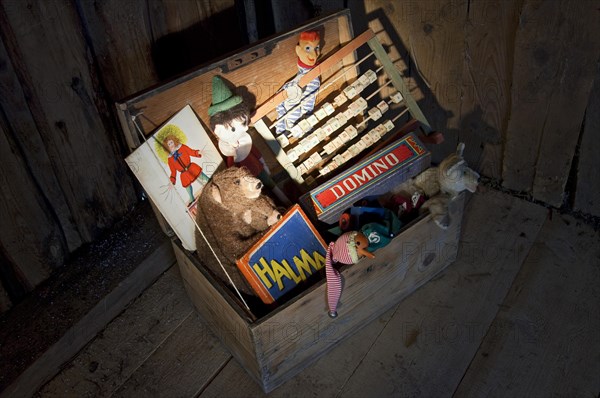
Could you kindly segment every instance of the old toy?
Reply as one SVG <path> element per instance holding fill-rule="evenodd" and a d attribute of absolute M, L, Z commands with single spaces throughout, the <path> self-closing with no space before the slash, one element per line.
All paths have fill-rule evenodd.
<path fill-rule="evenodd" d="M 238 271 L 235 262 L 246 252 L 249 247 L 257 241 L 268 227 L 276 223 L 281 216 L 272 200 L 261 192 L 263 184 L 245 168 L 232 167 L 215 173 L 201 194 L 198 203 L 199 209 L 196 220 L 199 228 L 202 232 L 196 230 L 196 243 L 198 252 L 203 254 L 202 259 L 206 266 L 224 281 L 237 287 L 240 291 L 249 295 L 255 295 Z M 213 249 L 221 264 L 211 253 Z"/>
<path fill-rule="evenodd" d="M 227 166 L 246 167 L 254 176 L 259 178 L 267 187 L 271 188 L 273 184 L 268 169 L 261 153 L 252 142 L 252 138 L 248 132 L 248 127 L 250 111 L 247 105 L 241 96 L 235 95 L 231 91 L 219 76 L 214 76 L 212 82 L 212 102 L 208 110 L 211 128 L 218 139 L 218 146 L 220 151 L 226 158 Z"/>
<path fill-rule="evenodd" d="M 478 184 L 479 174 L 468 167 L 462 155 L 465 147 L 464 143 L 459 143 L 456 152 L 445 158 L 438 167 L 429 168 L 406 183 L 401 185 L 398 191 L 400 195 L 405 195 L 414 196 L 416 194 L 422 194 L 429 198 L 422 205 L 419 209 L 420 212 L 429 211 L 437 225 L 443 229 L 447 229 L 450 224 L 450 220 L 448 212 L 448 203 L 460 193 L 466 190 L 470 192 L 475 192 Z"/>
<path fill-rule="evenodd" d="M 335 263 L 348 264 L 355 264 L 363 257 L 374 258 L 375 256 L 367 250 L 369 242 L 365 235 L 357 231 L 353 231 L 342 234 L 335 242 L 330 243 L 327 251 L 326 260 L 327 296 L 328 296 L 329 316 L 333 318 L 337 317 L 337 306 L 341 295 L 342 285 L 341 274 L 334 265 Z"/>
<path fill-rule="evenodd" d="M 282 90 L 287 91 L 287 99 L 276 107 L 278 117 L 278 121 L 276 125 L 276 133 L 280 134 L 286 131 L 290 131 L 295 124 L 302 116 L 311 112 L 314 108 L 317 93 L 320 87 L 320 78 L 317 77 L 311 81 L 302 90 L 298 84 L 299 80 L 314 67 L 320 55 L 320 36 L 318 32 L 314 31 L 305 31 L 300 34 L 299 41 L 295 49 L 298 59 L 297 65 L 298 71 L 296 77 L 282 86 Z"/>

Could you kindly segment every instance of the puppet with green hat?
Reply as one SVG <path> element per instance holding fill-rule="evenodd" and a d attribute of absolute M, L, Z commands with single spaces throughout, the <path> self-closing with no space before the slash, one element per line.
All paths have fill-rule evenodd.
<path fill-rule="evenodd" d="M 219 76 L 214 76 L 212 82 L 212 103 L 208 110 L 211 128 L 218 139 L 218 146 L 220 151 L 226 158 L 227 167 L 235 166 L 245 167 L 255 176 L 261 180 L 266 187 L 273 188 L 274 184 L 269 174 L 269 170 L 260 152 L 253 143 L 248 130 L 250 118 L 250 111 L 241 96 L 233 94 L 231 90 Z"/>

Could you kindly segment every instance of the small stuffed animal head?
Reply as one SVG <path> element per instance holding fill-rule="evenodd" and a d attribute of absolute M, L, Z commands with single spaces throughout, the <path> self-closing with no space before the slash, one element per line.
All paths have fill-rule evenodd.
<path fill-rule="evenodd" d="M 222 204 L 226 202 L 234 204 L 242 199 L 256 199 L 260 196 L 263 184 L 259 179 L 255 177 L 244 167 L 240 168 L 236 167 L 232 167 L 214 174 L 211 180 L 211 194 L 214 200 Z"/>
<path fill-rule="evenodd" d="M 475 192 L 478 184 L 479 174 L 468 167 L 466 162 L 462 156 L 464 145 L 463 143 L 459 143 L 456 153 L 443 160 L 438 169 L 440 187 L 442 191 L 449 194 L 453 197 L 465 190 L 471 192 Z"/>
<path fill-rule="evenodd" d="M 236 179 L 234 183 L 239 185 L 244 195 L 247 199 L 255 199 L 260 196 L 263 185 L 261 181 L 257 178 L 251 175 L 247 175 L 249 176 L 244 176 Z"/>

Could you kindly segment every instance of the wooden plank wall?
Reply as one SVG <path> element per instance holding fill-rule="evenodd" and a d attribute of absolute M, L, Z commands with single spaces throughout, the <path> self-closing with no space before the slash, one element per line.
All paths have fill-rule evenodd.
<path fill-rule="evenodd" d="M 53 269 L 66 263 L 70 254 L 83 244 L 92 241 L 129 211 L 137 200 L 134 180 L 123 161 L 127 148 L 114 111 L 114 102 L 243 45 L 245 41 L 233 1 L 184 1 L 156 0 L 92 2 L 83 0 L 27 2 L 9 0 L 0 3 L 0 150 L 4 167 L 0 168 L 1 193 L 0 212 L 0 235 L 1 269 L 0 310 L 4 311 L 49 276 Z"/>
<path fill-rule="evenodd" d="M 600 36 L 596 27 L 600 21 L 596 1 L 483 0 L 434 0 L 400 3 L 387 0 L 375 0 L 357 4 L 352 2 L 353 19 L 364 19 L 372 28 L 385 27 L 389 37 L 397 36 L 399 51 L 410 58 L 409 78 L 417 84 L 424 98 L 421 102 L 424 112 L 434 127 L 445 133 L 446 142 L 434 150 L 434 160 L 438 161 L 461 141 L 466 143 L 465 157 L 469 163 L 483 174 L 501 181 L 506 188 L 529 193 L 536 199 L 557 207 L 563 205 L 563 197 L 600 53 Z"/>
<path fill-rule="evenodd" d="M 590 96 L 584 123 L 584 130 L 581 139 L 579 149 L 579 161 L 577 167 L 577 176 L 576 180 L 574 204 L 573 206 L 575 210 L 598 217 L 600 217 L 600 173 L 598 169 L 598 162 L 597 157 L 600 152 L 600 62 L 598 65 L 594 86 Z"/>

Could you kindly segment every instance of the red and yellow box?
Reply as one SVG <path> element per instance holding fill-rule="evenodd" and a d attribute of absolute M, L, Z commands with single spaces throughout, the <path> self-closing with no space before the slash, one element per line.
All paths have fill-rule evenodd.
<path fill-rule="evenodd" d="M 367 196 L 378 195 L 388 192 L 394 187 L 419 173 L 429 167 L 431 154 L 419 140 L 414 133 L 411 133 L 373 154 L 346 171 L 309 192 L 308 196 L 302 197 L 302 203 L 312 203 L 306 210 L 313 213 L 318 220 L 328 223 L 335 223 L 343 212 L 355 202 Z"/>
<path fill-rule="evenodd" d="M 308 281 L 319 277 L 318 272 L 325 264 L 327 245 L 306 215 L 298 205 L 294 205 L 274 226 L 237 261 L 237 265 L 256 293 L 265 304 L 271 304 L 292 291 L 298 286 Z"/>

